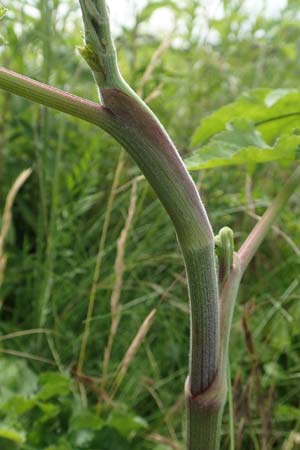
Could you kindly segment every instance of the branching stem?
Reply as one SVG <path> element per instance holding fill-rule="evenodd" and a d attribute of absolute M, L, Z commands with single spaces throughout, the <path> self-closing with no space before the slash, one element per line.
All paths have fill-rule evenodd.
<path fill-rule="evenodd" d="M 241 271 L 244 273 L 253 257 L 257 251 L 258 248 L 277 219 L 288 200 L 295 190 L 296 188 L 300 186 L 300 167 L 298 166 L 264 214 L 249 235 L 238 252 L 241 263 Z"/>

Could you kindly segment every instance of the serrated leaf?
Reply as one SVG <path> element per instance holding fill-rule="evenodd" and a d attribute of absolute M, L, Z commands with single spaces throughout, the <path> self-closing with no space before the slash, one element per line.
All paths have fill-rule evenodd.
<path fill-rule="evenodd" d="M 239 97 L 236 101 L 225 106 L 219 109 L 218 110 L 202 120 L 199 126 L 192 137 L 192 145 L 193 147 L 207 142 L 211 137 L 225 129 L 228 123 L 232 122 L 238 118 L 243 118 L 250 121 L 259 120 L 261 116 L 261 108 L 267 108 L 264 104 L 264 98 L 272 91 L 269 89 L 256 89 Z"/>
<path fill-rule="evenodd" d="M 299 126 L 300 120 L 300 91 L 280 89 L 276 90 L 264 89 L 257 89 L 244 94 L 235 101 L 221 108 L 202 120 L 199 126 L 192 137 L 192 147 L 202 145 L 215 135 L 226 129 L 227 124 L 239 118 L 253 122 L 262 135 L 267 144 L 273 144 L 274 140 L 281 135 L 291 133 L 295 127 Z"/>
<path fill-rule="evenodd" d="M 219 167 L 255 163 L 262 163 L 274 161 L 300 161 L 300 136 L 296 135 L 284 135 L 279 138 L 271 148 L 263 139 L 259 131 L 251 123 L 241 120 L 239 120 L 234 123 L 229 125 L 226 131 L 217 134 L 205 145 L 196 150 L 192 156 L 185 161 L 188 169 L 192 171 L 196 170 Z"/>

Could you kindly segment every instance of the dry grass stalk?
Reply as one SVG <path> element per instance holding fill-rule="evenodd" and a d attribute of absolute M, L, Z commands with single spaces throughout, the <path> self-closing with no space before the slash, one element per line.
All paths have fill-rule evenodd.
<path fill-rule="evenodd" d="M 153 433 L 148 436 L 147 435 L 147 439 L 153 442 L 167 446 L 174 450 L 183 450 L 182 446 L 175 442 L 169 439 L 168 438 L 157 433 Z"/>
<path fill-rule="evenodd" d="M 20 331 L 14 332 L 1 336 L 0 337 L 0 341 L 3 341 L 16 338 L 25 336 L 29 335 L 40 334 L 48 334 L 52 333 L 52 330 L 50 329 L 37 328 L 37 329 L 22 330 Z"/>
<path fill-rule="evenodd" d="M 158 309 L 154 308 L 148 315 L 138 330 L 138 331 L 121 362 L 118 369 L 116 379 L 113 387 L 110 396 L 112 399 L 115 395 L 127 372 L 129 366 L 145 338 L 148 332 L 151 327 Z"/>
<path fill-rule="evenodd" d="M 170 46 L 172 38 L 172 37 L 171 33 L 170 35 L 166 36 L 164 40 L 161 42 L 159 46 L 153 54 L 149 63 L 140 81 L 139 87 L 137 91 L 137 93 L 141 98 L 143 95 L 143 90 L 145 85 L 149 80 L 152 76 L 153 72 L 159 63 L 162 55 Z"/>
<path fill-rule="evenodd" d="M 124 151 L 122 150 L 114 176 L 112 187 L 110 193 L 106 210 L 105 215 L 103 227 L 101 233 L 98 251 L 96 259 L 95 269 L 93 279 L 93 281 L 90 292 L 88 307 L 85 323 L 84 333 L 82 338 L 80 351 L 79 360 L 77 368 L 79 375 L 82 371 L 85 359 L 87 346 L 90 332 L 90 322 L 93 314 L 96 294 L 97 288 L 99 281 L 103 256 L 107 233 L 111 215 L 112 209 L 118 186 L 121 173 L 123 169 L 124 163 Z"/>
<path fill-rule="evenodd" d="M 116 379 L 111 392 L 111 400 L 115 395 L 127 372 L 128 368 L 140 347 L 142 343 L 150 329 L 154 321 L 155 316 L 158 309 L 165 300 L 167 299 L 170 292 L 178 282 L 178 280 L 176 277 L 179 274 L 176 274 L 173 282 L 171 284 L 162 294 L 159 302 L 157 308 L 154 308 L 148 315 L 138 330 L 137 333 L 129 347 L 118 368 L 117 373 Z"/>
<path fill-rule="evenodd" d="M 32 171 L 30 168 L 26 170 L 22 171 L 15 181 L 10 190 L 7 196 L 3 213 L 2 220 L 2 226 L 0 232 L 0 288 L 2 285 L 6 266 L 7 258 L 4 252 L 5 250 L 5 241 L 7 237 L 11 224 L 12 216 L 12 208 L 17 194 L 21 187 L 29 177 Z M 2 305 L 2 301 L 0 301 L 0 309 Z"/>
<path fill-rule="evenodd" d="M 31 354 L 26 352 L 16 351 L 18 350 L 4 349 L 0 348 L 0 353 L 11 355 L 27 359 L 40 362 L 48 365 L 55 366 L 56 368 L 56 363 L 55 361 L 44 358 L 37 355 Z"/>
<path fill-rule="evenodd" d="M 111 327 L 107 345 L 105 349 L 104 355 L 102 377 L 102 389 L 106 382 L 107 375 L 111 354 L 114 339 L 119 325 L 121 313 L 121 308 L 119 302 L 122 289 L 124 270 L 124 259 L 126 244 L 136 208 L 137 194 L 137 181 L 135 178 L 132 183 L 131 196 L 127 216 L 124 227 L 117 242 L 117 253 L 115 263 L 115 281 L 113 291 L 111 297 Z"/>
<path fill-rule="evenodd" d="M 147 104 L 161 95 L 161 91 L 163 84 L 161 83 L 151 92 L 150 93 L 144 100 Z"/>

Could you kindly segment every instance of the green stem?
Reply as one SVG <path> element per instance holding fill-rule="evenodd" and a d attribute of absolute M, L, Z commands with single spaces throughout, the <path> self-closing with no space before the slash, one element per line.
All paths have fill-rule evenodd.
<path fill-rule="evenodd" d="M 191 391 L 195 395 L 205 390 L 212 382 L 216 374 L 219 349 L 219 315 L 218 292 L 214 248 L 214 238 L 210 223 L 194 183 L 187 171 L 176 149 L 158 120 L 130 96 L 116 89 L 103 88 L 102 93 L 105 99 L 105 107 L 72 95 L 4 69 L 0 67 L 0 88 L 4 89 L 21 96 L 88 121 L 105 130 L 122 144 L 134 159 L 159 197 L 174 224 L 184 257 L 189 281 L 191 312 L 191 338 L 192 346 L 190 360 L 190 369 Z"/>
<path fill-rule="evenodd" d="M 282 210 L 285 206 L 288 200 L 295 190 L 300 184 L 300 168 L 299 165 L 290 177 L 282 189 L 273 201 L 260 220 L 256 225 L 238 252 L 241 263 L 241 267 L 242 273 L 244 273 L 254 255 L 256 254 L 258 248 L 277 219 Z"/>
<path fill-rule="evenodd" d="M 229 347 L 229 341 L 235 302 L 242 277 L 257 249 L 264 239 L 286 204 L 288 200 L 295 190 L 300 184 L 300 167 L 297 167 L 279 194 L 278 194 L 242 246 L 238 253 L 235 253 L 231 270 L 223 285 L 220 297 L 221 313 L 221 340 L 220 351 L 216 381 L 202 394 L 195 397 L 186 389 L 186 393 L 188 413 L 188 450 L 218 450 L 219 446 L 219 441 L 220 429 L 226 395 L 226 376 Z"/>
<path fill-rule="evenodd" d="M 226 377 L 219 371 L 216 378 L 206 391 L 195 397 L 191 393 L 189 389 L 189 383 L 188 378 L 186 384 L 185 391 L 187 414 L 187 450 L 218 450 L 220 445 L 221 428 L 223 412 L 226 399 Z"/>
<path fill-rule="evenodd" d="M 40 104 L 68 114 L 98 126 L 106 131 L 110 134 L 113 124 L 113 119 L 107 108 L 96 103 L 68 93 L 64 91 L 29 78 L 2 67 L 0 67 L 0 88 L 4 90 Z"/>
<path fill-rule="evenodd" d="M 116 121 L 119 125 L 114 136 L 126 149 L 136 162 L 148 180 L 173 221 L 184 258 L 188 279 L 191 308 L 191 339 L 190 372 L 191 392 L 195 395 L 205 390 L 212 382 L 216 373 L 219 348 L 219 314 L 218 291 L 214 247 L 214 238 L 210 224 L 197 190 L 178 153 L 165 131 L 155 119 L 131 97 L 116 89 L 103 89 L 102 94 L 105 99 L 105 104 L 112 112 Z"/>
<path fill-rule="evenodd" d="M 111 35 L 108 11 L 105 0 L 79 0 L 82 11 L 85 33 L 85 45 L 81 52 L 92 70 L 99 89 L 100 98 L 104 105 L 109 108 L 119 126 L 114 136 L 126 149 L 136 162 L 148 180 L 167 211 L 175 227 L 184 258 L 188 279 L 191 314 L 190 389 L 192 394 L 196 395 L 206 390 L 212 382 L 216 373 L 219 348 L 219 311 L 217 277 L 215 263 L 214 238 L 211 226 L 194 183 L 187 171 L 177 151 L 162 125 L 153 113 L 128 85 L 121 76 L 118 66 L 116 50 Z"/>
<path fill-rule="evenodd" d="M 235 302 L 242 277 L 250 262 L 268 233 L 297 187 L 300 185 L 300 167 L 298 166 L 266 211 L 260 220 L 256 225 L 238 252 L 234 256 L 233 265 L 226 282 L 223 287 L 220 295 L 221 313 L 221 343 L 222 365 L 225 366 L 228 356 L 229 339 Z"/>
<path fill-rule="evenodd" d="M 235 440 L 234 419 L 233 398 L 232 392 L 231 377 L 231 375 L 230 362 L 228 358 L 227 367 L 227 378 L 228 394 L 229 414 L 229 419 L 230 439 L 230 450 L 235 450 Z"/>

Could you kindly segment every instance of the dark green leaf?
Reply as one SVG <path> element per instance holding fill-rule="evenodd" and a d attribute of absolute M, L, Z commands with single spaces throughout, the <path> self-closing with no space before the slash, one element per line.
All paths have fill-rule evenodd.
<path fill-rule="evenodd" d="M 192 156 L 186 160 L 186 164 L 189 170 L 195 170 L 225 166 L 254 163 L 262 163 L 274 161 L 295 161 L 300 159 L 300 136 L 296 135 L 282 135 L 275 143 L 273 147 L 269 146 L 263 139 L 259 131 L 250 123 L 243 120 L 237 120 L 232 124 L 228 125 L 227 130 L 217 134 L 205 145 L 196 150 Z"/>

